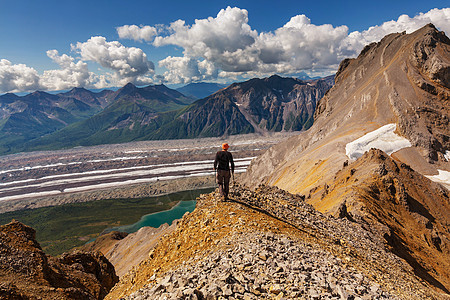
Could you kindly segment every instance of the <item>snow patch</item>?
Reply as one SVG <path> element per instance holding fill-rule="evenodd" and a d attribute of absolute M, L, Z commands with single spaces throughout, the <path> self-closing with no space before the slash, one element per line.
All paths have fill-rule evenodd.
<path fill-rule="evenodd" d="M 396 124 L 387 124 L 374 131 L 370 132 L 363 136 L 351 142 L 346 145 L 346 154 L 350 159 L 355 160 L 363 155 L 367 151 L 368 151 L 372 148 L 376 148 L 381 150 L 385 152 L 389 155 L 399 150 L 404 148 L 411 147 L 411 144 L 409 140 L 394 133 L 396 129 Z"/>
<path fill-rule="evenodd" d="M 426 175 L 424 176 L 435 182 L 441 183 L 443 185 L 448 189 L 450 190 L 450 172 L 438 169 L 439 174 L 437 175 Z"/>
<path fill-rule="evenodd" d="M 450 161 L 450 151 L 448 150 L 447 150 L 444 155 L 444 156 L 446 160 L 446 161 Z"/>

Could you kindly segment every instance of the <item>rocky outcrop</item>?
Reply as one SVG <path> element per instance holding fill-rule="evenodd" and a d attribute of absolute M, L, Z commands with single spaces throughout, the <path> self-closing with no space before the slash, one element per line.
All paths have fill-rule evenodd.
<path fill-rule="evenodd" d="M 323 191 L 321 203 L 317 203 L 317 206 L 325 205 L 332 208 L 332 203 L 341 203 L 329 211 L 335 215 L 369 227 L 375 234 L 384 238 L 391 251 L 409 263 L 418 277 L 448 292 L 450 288 L 450 231 L 448 227 L 450 223 L 450 210 L 449 193 L 445 188 L 431 181 L 412 169 L 409 165 L 393 160 L 388 154 L 376 149 L 372 149 L 356 161 L 349 164 L 336 174 L 335 180 L 327 185 L 327 189 Z"/>
<path fill-rule="evenodd" d="M 113 267 L 105 257 L 99 253 L 76 252 L 69 254 L 64 254 L 59 258 L 48 256 L 44 253 L 36 240 L 34 229 L 18 222 L 14 221 L 8 224 L 0 226 L 0 299 L 103 299 L 108 292 L 118 280 Z"/>
<path fill-rule="evenodd" d="M 414 274 L 414 269 L 402 259 L 391 252 L 382 235 L 375 233 L 367 226 L 350 221 L 346 218 L 336 218 L 324 215 L 305 202 L 304 197 L 291 194 L 274 187 L 260 186 L 254 191 L 238 186 L 233 186 L 230 202 L 222 202 L 217 192 L 201 196 L 193 213 L 184 216 L 172 233 L 164 237 L 141 264 L 123 277 L 106 298 L 111 299 L 180 299 L 218 299 L 222 297 L 230 299 L 255 299 L 344 298 L 381 298 L 419 299 L 430 298 L 445 299 L 445 292 L 422 280 Z"/>

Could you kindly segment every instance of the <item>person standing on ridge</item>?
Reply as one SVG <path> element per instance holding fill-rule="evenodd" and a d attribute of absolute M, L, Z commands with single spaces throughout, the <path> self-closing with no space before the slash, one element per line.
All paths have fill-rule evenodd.
<path fill-rule="evenodd" d="M 227 143 L 222 143 L 222 151 L 218 151 L 215 158 L 214 165 L 214 170 L 217 170 L 216 176 L 217 182 L 219 185 L 219 190 L 220 194 L 224 197 L 224 201 L 228 199 L 229 188 L 229 184 L 232 173 L 234 177 L 234 163 L 232 155 L 228 150 L 229 146 Z M 230 172 L 231 169 L 231 174 Z"/>

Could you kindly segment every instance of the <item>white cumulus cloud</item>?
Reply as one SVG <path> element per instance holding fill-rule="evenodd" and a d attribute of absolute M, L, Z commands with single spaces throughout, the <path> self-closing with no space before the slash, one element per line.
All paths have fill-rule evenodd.
<path fill-rule="evenodd" d="M 333 68 L 345 57 L 347 53 L 343 53 L 340 49 L 340 44 L 347 36 L 348 30 L 347 26 L 334 27 L 330 24 L 320 25 L 311 24 L 311 20 L 304 15 L 299 15 L 291 18 L 283 27 L 277 29 L 273 32 L 261 33 L 257 39 L 256 47 L 259 51 L 258 55 L 260 71 L 266 72 L 292 73 L 307 69 Z"/>
<path fill-rule="evenodd" d="M 72 45 L 72 49 L 80 54 L 82 61 L 92 61 L 98 63 L 103 67 L 111 70 L 115 73 L 111 75 L 113 80 L 120 83 L 142 81 L 145 76 L 150 75 L 154 73 L 154 63 L 148 60 L 147 56 L 142 49 L 134 47 L 126 47 L 117 41 L 108 42 L 105 37 L 96 36 L 83 43 L 79 42 L 75 45 Z"/>
<path fill-rule="evenodd" d="M 149 26 L 125 25 L 124 26 L 118 27 L 116 29 L 118 34 L 121 39 L 129 39 L 137 41 L 145 41 L 149 42 L 153 40 L 153 39 L 157 34 L 157 30 L 155 27 Z"/>
<path fill-rule="evenodd" d="M 315 25 L 306 15 L 297 15 L 293 17 L 283 26 L 272 31 L 259 33 L 251 28 L 249 24 L 248 12 L 244 9 L 227 7 L 219 12 L 216 17 L 195 20 L 194 24 L 189 25 L 183 20 L 177 20 L 169 25 L 165 34 L 160 34 L 154 38 L 153 46 L 174 45 L 183 48 L 183 57 L 169 57 L 161 61 L 159 65 L 169 69 L 164 75 L 168 81 L 185 82 L 212 75 L 203 72 L 195 66 L 200 61 L 208 64 L 218 71 L 213 72 L 212 76 L 233 77 L 239 75 L 248 77 L 255 76 L 263 76 L 274 73 L 294 74 L 305 70 L 331 73 L 335 71 L 342 59 L 357 56 L 364 46 L 372 42 L 377 42 L 390 33 L 406 31 L 410 33 L 429 23 L 431 23 L 448 34 L 450 30 L 450 9 L 433 9 L 426 13 L 421 13 L 413 17 L 402 15 L 398 19 L 375 26 L 361 32 L 350 32 L 346 25 L 335 27 L 329 24 Z"/>
<path fill-rule="evenodd" d="M 46 70 L 40 74 L 34 69 L 22 64 L 13 64 L 9 61 L 5 59 L 0 60 L 0 92 L 15 92 L 32 91 L 40 89 L 47 90 L 59 90 L 68 89 L 74 87 L 97 88 L 103 88 L 111 86 L 122 86 L 129 82 L 132 82 L 138 85 L 147 85 L 153 83 L 154 66 L 153 62 L 149 61 L 142 49 L 134 47 L 126 47 L 117 41 L 107 42 L 105 37 L 98 36 L 90 38 L 87 42 L 79 42 L 75 45 L 72 45 L 72 50 L 78 53 L 79 57 L 75 58 L 66 54 L 61 54 L 56 50 L 47 50 L 47 56 L 61 68 Z M 94 62 L 106 69 L 97 74 L 89 70 L 88 66 L 88 62 Z"/>
<path fill-rule="evenodd" d="M 100 88 L 110 86 L 118 86 L 131 82 L 140 85 L 152 84 L 154 80 L 172 83 L 185 83 L 217 79 L 226 80 L 266 76 L 274 73 L 290 75 L 306 71 L 310 74 L 328 75 L 336 71 L 341 60 L 348 57 L 356 57 L 367 44 L 380 41 L 387 34 L 406 31 L 410 33 L 431 22 L 439 29 L 450 35 L 450 8 L 435 9 L 412 16 L 402 15 L 396 20 L 391 20 L 371 27 L 366 30 L 350 32 L 347 26 L 334 26 L 330 24 L 315 24 L 306 16 L 302 14 L 294 16 L 282 26 L 271 31 L 258 32 L 249 25 L 249 14 L 247 10 L 236 7 L 228 7 L 219 11 L 216 16 L 203 19 L 196 19 L 192 25 L 183 20 L 178 20 L 168 25 L 126 25 L 115 28 L 120 38 L 146 42 L 156 47 L 173 46 L 182 48 L 182 55 L 178 57 L 171 54 L 157 63 L 164 70 L 155 76 L 155 67 L 141 48 L 127 47 L 117 41 L 107 41 L 105 37 L 95 36 L 84 42 L 78 42 L 71 46 L 78 58 L 65 54 L 59 54 L 57 50 L 49 50 L 46 55 L 61 67 L 56 70 L 47 70 L 40 74 L 33 68 L 22 64 L 14 64 L 5 59 L 0 59 L 0 92 L 20 92 L 41 89 L 56 90 L 79 86 Z M 87 68 L 94 62 L 103 67 L 94 73 Z"/>
<path fill-rule="evenodd" d="M 175 84 L 209 80 L 217 78 L 218 71 L 214 64 L 206 60 L 200 61 L 196 59 L 189 57 L 175 57 L 169 56 L 159 62 L 159 66 L 168 69 L 164 74 L 164 80 Z"/>
<path fill-rule="evenodd" d="M 13 92 L 32 91 L 40 89 L 39 79 L 39 75 L 37 71 L 33 68 L 27 66 L 23 64 L 14 64 L 9 61 L 5 59 L 0 59 L 0 91 L 7 92 Z"/>
<path fill-rule="evenodd" d="M 256 60 L 244 50 L 254 45 L 257 36 L 257 32 L 251 28 L 248 22 L 248 10 L 228 7 L 219 12 L 215 18 L 211 17 L 204 19 L 197 19 L 193 25 L 186 25 L 185 21 L 179 20 L 172 23 L 169 28 L 171 34 L 166 36 L 157 36 L 153 42 L 154 46 L 173 45 L 183 47 L 185 57 L 193 57 L 205 59 L 210 62 L 214 63 L 221 69 L 227 71 L 248 71 L 254 69 Z"/>
<path fill-rule="evenodd" d="M 376 26 L 373 26 L 366 30 L 361 32 L 356 31 L 349 34 L 348 38 L 343 43 L 343 47 L 347 47 L 349 53 L 353 52 L 355 55 L 359 53 L 365 45 L 380 41 L 385 36 L 389 34 L 406 31 L 406 33 L 411 33 L 419 29 L 427 24 L 432 23 L 440 30 L 444 31 L 448 37 L 450 34 L 450 8 L 446 8 L 442 9 L 433 9 L 425 13 L 421 13 L 411 18 L 407 15 L 402 15 L 396 20 L 392 20 Z"/>
<path fill-rule="evenodd" d="M 61 67 L 57 70 L 46 70 L 41 77 L 41 83 L 47 90 L 62 90 L 74 87 L 95 87 L 95 81 L 99 81 L 94 73 L 89 72 L 87 63 L 80 61 L 75 62 L 74 58 L 65 54 L 59 55 L 58 50 L 49 50 L 46 55 Z"/>

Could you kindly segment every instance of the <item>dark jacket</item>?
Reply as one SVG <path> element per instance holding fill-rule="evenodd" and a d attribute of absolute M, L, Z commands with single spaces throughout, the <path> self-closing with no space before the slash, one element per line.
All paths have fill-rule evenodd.
<path fill-rule="evenodd" d="M 234 174 L 234 167 L 235 169 L 233 158 L 231 153 L 227 151 L 219 151 L 216 153 L 216 157 L 214 163 L 214 169 L 224 170 L 229 171 L 230 169 L 230 164 L 231 166 L 231 170 Z"/>

